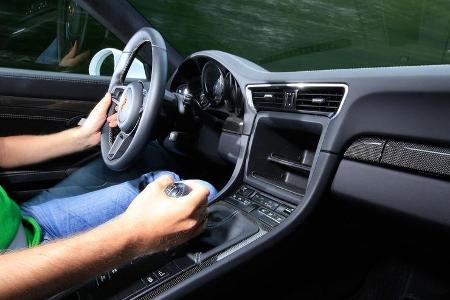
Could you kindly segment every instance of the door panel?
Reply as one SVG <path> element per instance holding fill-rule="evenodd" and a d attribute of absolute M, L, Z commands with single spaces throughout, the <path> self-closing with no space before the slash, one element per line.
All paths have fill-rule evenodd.
<path fill-rule="evenodd" d="M 45 72 L 27 71 L 25 73 L 18 69 L 16 73 L 10 69 L 0 69 L 0 136 L 31 134 L 46 134 L 53 133 L 77 126 L 79 120 L 87 115 L 106 91 L 109 83 L 108 78 L 93 78 L 88 76 Z M 11 196 L 20 201 L 28 199 L 42 190 L 52 186 L 93 158 L 98 157 L 99 147 L 90 150 L 56 159 L 36 165 L 6 170 L 0 170 L 0 183 L 6 187 Z"/>
<path fill-rule="evenodd" d="M 86 116 L 96 103 L 96 102 L 72 100 L 62 100 L 44 99 L 24 97 L 0 96 L 0 127 L 1 129 L 0 136 L 5 136 L 21 134 L 47 134 L 56 132 L 76 126 L 80 119 Z"/>

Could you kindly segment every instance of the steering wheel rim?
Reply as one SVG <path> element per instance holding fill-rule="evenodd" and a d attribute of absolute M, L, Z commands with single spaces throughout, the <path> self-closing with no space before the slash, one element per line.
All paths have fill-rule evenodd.
<path fill-rule="evenodd" d="M 101 147 L 102 157 L 106 165 L 111 169 L 115 171 L 122 171 L 129 167 L 150 139 L 151 132 L 154 127 L 159 111 L 160 104 L 164 94 L 167 76 L 167 57 L 166 46 L 163 38 L 159 32 L 152 28 L 143 28 L 134 34 L 125 47 L 112 76 L 108 91 L 112 94 L 113 102 L 108 112 L 108 116 L 114 113 L 114 104 L 119 104 L 119 126 L 120 132 L 116 135 L 106 122 L 102 128 L 101 137 Z M 146 93 L 143 90 L 142 82 L 136 81 L 124 87 L 124 82 L 129 69 L 140 48 L 148 43 L 152 46 L 152 68 L 150 84 Z M 118 89 L 123 89 L 122 96 L 118 99 L 113 98 Z M 142 106 L 137 111 L 136 106 Z"/>

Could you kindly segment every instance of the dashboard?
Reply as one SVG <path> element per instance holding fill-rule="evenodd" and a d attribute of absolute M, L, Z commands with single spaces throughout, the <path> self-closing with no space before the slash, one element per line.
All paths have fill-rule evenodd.
<path fill-rule="evenodd" d="M 102 274 L 86 290 L 86 299 L 115 297 L 120 299 L 163 298 L 171 293 L 186 294 L 186 288 L 223 274 L 231 266 L 237 266 L 245 259 L 266 249 L 285 238 L 307 220 L 319 202 L 324 200 L 344 200 L 349 203 L 363 204 L 450 228 L 450 218 L 448 198 L 450 191 L 450 139 L 447 131 L 435 128 L 448 128 L 450 111 L 449 66 L 406 67 L 298 72 L 270 72 L 245 59 L 219 51 L 204 51 L 191 55 L 181 64 L 168 81 L 167 89 L 190 103 L 194 108 L 191 115 L 179 113 L 177 132 L 185 138 L 168 140 L 181 152 L 188 146 L 198 149 L 200 159 L 223 159 L 232 169 L 230 177 L 209 207 L 208 231 L 181 248 L 128 265 L 121 269 Z M 195 139 L 187 129 L 189 123 L 198 122 L 199 126 L 194 126 Z"/>
<path fill-rule="evenodd" d="M 228 161 L 234 168 L 230 179 L 219 193 L 215 206 L 223 204 L 256 222 L 261 230 L 243 242 L 246 246 L 237 244 L 219 256 L 219 261 L 215 261 L 210 276 L 223 265 L 240 261 L 239 252 L 251 255 L 285 237 L 309 217 L 314 207 L 326 197 L 330 200 L 373 207 L 419 220 L 450 227 L 448 196 L 450 192 L 450 141 L 447 130 L 435 130 L 449 127 L 449 66 L 431 66 L 291 72 L 271 72 L 243 58 L 219 51 L 202 51 L 191 55 L 179 66 L 168 82 L 169 91 L 191 96 L 198 110 L 206 116 L 222 116 L 223 123 L 213 135 L 210 131 L 200 132 L 199 141 L 195 143 L 203 159 L 216 152 L 221 157 L 233 157 Z M 229 119 L 237 119 L 242 125 L 242 130 L 229 131 L 227 124 Z M 208 127 L 208 122 L 202 122 L 202 128 Z"/>
<path fill-rule="evenodd" d="M 428 206 L 429 211 L 415 209 L 414 205 L 420 201 L 410 202 L 405 190 L 396 185 L 382 197 L 368 193 L 352 193 L 356 190 L 352 182 L 368 178 L 358 186 L 367 191 L 372 190 L 372 185 L 397 172 L 415 178 L 425 185 L 426 180 L 446 180 L 448 163 L 449 143 L 448 132 L 435 128 L 447 128 L 449 111 L 447 97 L 450 93 L 447 82 L 450 66 L 427 66 L 291 72 L 269 72 L 260 66 L 240 57 L 220 51 L 202 51 L 191 55 L 179 66 L 168 82 L 168 87 L 174 92 L 191 94 L 200 110 L 208 114 L 223 114 L 224 125 L 218 134 L 215 144 L 209 136 L 201 146 L 209 145 L 208 151 L 224 152 L 221 157 L 229 156 L 229 152 L 233 152 L 235 169 L 243 174 L 244 182 L 262 191 L 297 205 L 306 206 L 316 185 L 331 184 L 331 192 L 337 197 L 361 201 L 447 225 L 447 215 L 441 215 L 439 207 L 446 206 L 440 199 L 434 207 Z M 225 121 L 229 118 L 242 120 L 242 130 L 229 135 L 224 134 Z M 366 140 L 372 146 L 372 139 L 384 141 L 374 143 L 378 150 L 376 156 L 373 149 L 366 150 Z M 348 168 L 364 168 L 363 176 L 352 179 L 358 170 L 349 171 Z M 430 194 L 440 188 L 429 189 L 429 183 L 420 188 Z M 347 155 L 352 150 L 356 147 L 358 156 Z M 401 207 L 394 206 L 390 199 L 397 199 L 396 203 L 402 203 Z M 377 177 L 376 170 L 385 175 Z"/>

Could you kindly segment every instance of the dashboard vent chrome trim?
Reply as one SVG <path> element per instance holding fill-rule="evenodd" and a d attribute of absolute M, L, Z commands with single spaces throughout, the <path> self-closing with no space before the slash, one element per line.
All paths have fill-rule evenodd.
<path fill-rule="evenodd" d="M 348 87 L 346 84 L 332 83 L 287 83 L 285 84 L 262 84 L 248 85 L 246 88 L 246 93 L 252 107 L 256 111 L 281 111 L 307 113 L 325 115 L 331 117 L 336 115 L 340 111 L 348 92 Z"/>

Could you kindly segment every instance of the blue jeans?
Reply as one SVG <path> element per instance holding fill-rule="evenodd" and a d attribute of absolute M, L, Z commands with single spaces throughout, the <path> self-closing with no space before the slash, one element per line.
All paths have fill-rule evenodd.
<path fill-rule="evenodd" d="M 52 188 L 43 192 L 34 198 L 21 205 L 22 214 L 34 217 L 43 230 L 43 242 L 66 237 L 88 230 L 104 223 L 122 213 L 139 192 L 139 186 L 140 182 L 149 183 L 164 174 L 172 176 L 175 181 L 179 181 L 180 177 L 175 173 L 164 171 L 146 173 L 150 170 L 167 169 L 176 170 L 177 166 L 169 155 L 157 142 L 153 142 L 148 144 L 141 157 L 128 172 L 114 172 L 107 168 L 101 158 L 94 161 L 83 167 Z M 218 193 L 212 185 L 204 181 L 199 181 L 208 188 L 210 192 L 208 200 L 211 201 Z"/>
<path fill-rule="evenodd" d="M 43 242 L 66 237 L 91 229 L 110 220 L 125 211 L 131 202 L 139 194 L 139 187 L 142 183 L 147 184 L 152 182 L 162 175 L 168 175 L 172 177 L 174 181 L 180 181 L 181 179 L 177 174 L 167 171 L 154 171 L 156 172 L 147 173 L 136 179 L 84 194 L 69 197 L 53 198 L 49 198 L 47 194 L 43 193 L 22 205 L 21 210 L 23 215 L 33 217 L 41 227 L 43 232 Z M 212 185 L 207 182 L 199 180 L 200 183 L 209 189 L 210 193 L 208 198 L 208 202 L 214 199 L 217 193 L 216 189 Z"/>

